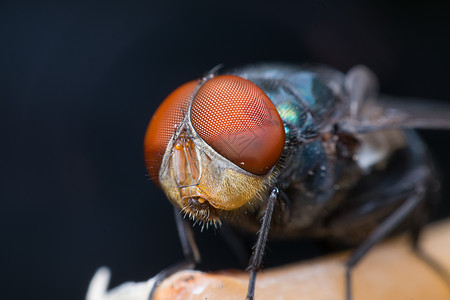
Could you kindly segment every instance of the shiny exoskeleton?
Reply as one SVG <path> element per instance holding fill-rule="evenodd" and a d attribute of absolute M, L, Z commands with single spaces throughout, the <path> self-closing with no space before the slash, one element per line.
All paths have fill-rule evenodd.
<path fill-rule="evenodd" d="M 149 125 L 145 140 L 145 152 L 147 168 L 152 178 L 164 191 L 178 212 L 206 226 L 225 222 L 259 235 L 249 266 L 251 274 L 247 298 L 253 299 L 256 273 L 260 267 L 268 234 L 284 238 L 303 236 L 326 239 L 357 246 L 347 262 L 347 299 L 351 298 L 351 270 L 364 254 L 381 239 L 398 230 L 410 229 L 415 241 L 435 202 L 439 184 L 425 145 L 411 128 L 450 128 L 450 109 L 438 110 L 433 104 L 378 96 L 376 77 L 365 67 L 357 66 L 345 74 L 326 67 L 295 67 L 278 64 L 263 64 L 227 71 L 212 71 L 199 80 L 186 83 L 169 95 L 156 112 Z M 199 256 L 190 229 L 176 212 L 177 222 L 184 251 L 188 261 L 199 261 Z M 161 273 L 160 279 L 180 267 L 176 266 Z"/>

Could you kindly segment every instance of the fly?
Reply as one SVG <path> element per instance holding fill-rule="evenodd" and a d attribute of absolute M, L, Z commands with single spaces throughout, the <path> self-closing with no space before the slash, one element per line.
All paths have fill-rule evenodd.
<path fill-rule="evenodd" d="M 268 235 L 286 238 L 307 237 L 324 239 L 356 246 L 346 264 L 346 298 L 351 300 L 351 281 L 352 269 L 373 246 L 388 235 L 403 229 L 410 230 L 416 248 L 420 231 L 435 203 L 439 184 L 434 173 L 434 167 L 426 147 L 412 128 L 429 128 L 450 129 L 450 107 L 440 104 L 377 95 L 378 83 L 375 75 L 365 66 L 355 66 L 347 74 L 325 67 L 296 67 L 278 64 L 261 64 L 228 71 L 213 70 L 201 79 L 185 83 L 169 95 L 156 111 L 149 124 L 145 138 L 145 156 L 147 169 L 152 179 L 165 193 L 174 206 L 177 225 L 186 261 L 159 273 L 157 282 L 180 269 L 193 266 L 201 259 L 187 218 L 206 226 L 218 226 L 223 222 L 256 234 L 257 240 L 249 263 L 250 277 L 246 299 L 253 299 L 257 272 L 260 268 Z"/>

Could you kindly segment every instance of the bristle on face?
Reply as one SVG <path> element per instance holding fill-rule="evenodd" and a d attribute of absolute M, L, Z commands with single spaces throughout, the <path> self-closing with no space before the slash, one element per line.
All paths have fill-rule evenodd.
<path fill-rule="evenodd" d="M 220 227 L 222 223 L 218 215 L 217 209 L 212 206 L 206 201 L 199 201 L 200 198 L 192 197 L 185 200 L 185 206 L 182 207 L 181 212 L 185 218 L 187 217 L 194 222 L 194 225 L 199 224 L 202 230 L 205 228 L 208 229 L 210 225 L 216 227 L 214 228 Z"/>

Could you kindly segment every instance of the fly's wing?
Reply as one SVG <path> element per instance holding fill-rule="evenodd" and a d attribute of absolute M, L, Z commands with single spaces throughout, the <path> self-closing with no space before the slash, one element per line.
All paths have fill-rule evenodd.
<path fill-rule="evenodd" d="M 376 77 L 369 69 L 363 66 L 356 66 L 347 73 L 345 81 L 345 88 L 348 94 L 348 106 L 344 118 L 339 122 L 341 129 L 351 132 L 365 132 L 387 129 L 404 128 L 443 129 L 450 130 L 450 102 L 425 99 L 393 97 L 381 95 L 377 97 L 378 83 Z"/>
<path fill-rule="evenodd" d="M 436 101 L 427 99 L 405 98 L 399 98 L 387 96 L 380 96 L 374 101 L 368 101 L 363 103 L 358 114 L 346 119 L 344 128 L 351 128 L 353 132 L 364 132 L 385 129 L 403 128 L 442 129 L 450 130 L 450 103 Z"/>

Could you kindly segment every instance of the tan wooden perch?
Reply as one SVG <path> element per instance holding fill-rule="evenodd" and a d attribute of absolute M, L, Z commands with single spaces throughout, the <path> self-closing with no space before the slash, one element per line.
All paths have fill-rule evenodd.
<path fill-rule="evenodd" d="M 405 236 L 383 242 L 370 252 L 356 268 L 353 274 L 354 300 L 407 300 L 450 300 L 450 287 L 448 282 L 413 252 Z M 256 300 L 290 299 L 327 300 L 344 299 L 344 263 L 348 253 L 346 252 L 313 260 L 265 270 L 259 273 L 256 286 Z M 209 273 L 187 270 L 175 274 L 162 282 L 155 295 L 155 300 L 194 299 L 234 299 L 245 300 L 249 274 L 241 271 L 228 271 Z M 146 300 L 154 279 L 139 283 L 125 283 L 107 292 L 110 273 L 107 268 L 101 268 L 95 275 L 90 284 L 86 300 Z M 421 241 L 422 249 L 447 272 L 447 277 L 450 272 L 450 219 L 427 227 Z"/>

